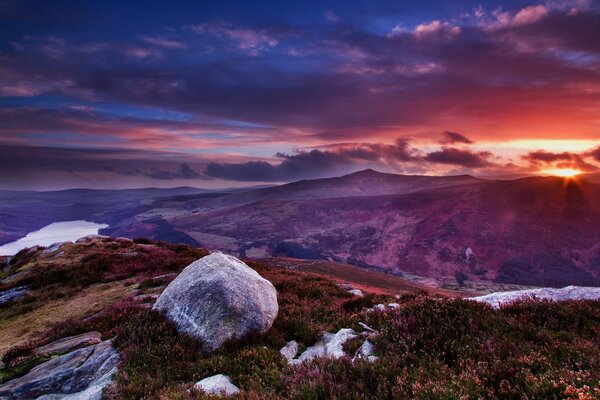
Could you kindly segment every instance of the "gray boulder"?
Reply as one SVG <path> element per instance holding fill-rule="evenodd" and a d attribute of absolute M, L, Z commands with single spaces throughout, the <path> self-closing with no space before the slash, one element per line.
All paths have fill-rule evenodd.
<path fill-rule="evenodd" d="M 111 383 L 112 377 L 117 370 L 119 355 L 113 347 L 111 341 L 104 341 L 99 344 L 79 349 L 41 364 L 32 369 L 29 373 L 19 378 L 13 379 L 0 387 L 0 399 L 12 400 L 17 399 L 28 399 L 49 400 L 60 399 L 99 400 L 102 396 L 102 390 Z"/>
<path fill-rule="evenodd" d="M 229 376 L 221 374 L 205 378 L 201 380 L 195 384 L 195 388 L 202 391 L 207 394 L 212 395 L 218 395 L 229 396 L 237 394 L 240 392 L 239 388 L 233 384 Z"/>
<path fill-rule="evenodd" d="M 230 339 L 238 339 L 253 333 L 265 333 L 272 325 L 278 313 L 276 289 L 273 285 L 237 258 L 220 253 L 214 253 L 194 262 L 184 269 L 165 289 L 158 299 L 153 308 L 163 313 L 178 326 L 179 331 L 200 339 L 205 351 L 213 351 Z"/>

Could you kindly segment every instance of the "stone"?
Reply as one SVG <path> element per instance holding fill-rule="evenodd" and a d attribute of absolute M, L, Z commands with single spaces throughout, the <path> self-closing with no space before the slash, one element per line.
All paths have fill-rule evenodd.
<path fill-rule="evenodd" d="M 596 300 L 600 299 L 600 288 L 596 287 L 589 287 L 569 286 L 560 289 L 550 288 L 544 288 L 524 290 L 511 291 L 491 293 L 487 295 L 470 298 L 467 299 L 471 300 L 486 303 L 490 305 L 494 308 L 499 308 L 518 300 L 534 299 L 555 301 L 576 300 Z"/>
<path fill-rule="evenodd" d="M 377 331 L 366 324 L 362 322 L 358 322 L 358 323 L 361 327 L 367 331 L 372 333 L 376 333 Z"/>
<path fill-rule="evenodd" d="M 385 305 L 383 304 L 378 304 L 374 306 L 373 305 L 373 309 L 376 311 L 385 311 L 386 309 Z"/>
<path fill-rule="evenodd" d="M 218 348 L 226 341 L 232 339 L 239 339 L 253 333 L 264 334 L 270 329 L 278 313 L 277 293 L 273 285 L 237 258 L 220 253 L 213 253 L 194 262 L 184 269 L 164 290 L 154 305 L 153 309 L 161 312 L 176 325 L 179 331 L 201 340 L 204 351 L 211 352 Z"/>
<path fill-rule="evenodd" d="M 349 293 L 355 296 L 359 297 L 363 297 L 364 295 L 364 293 L 359 289 L 350 289 L 352 290 L 348 290 L 348 294 Z"/>
<path fill-rule="evenodd" d="M 386 307 L 393 309 L 399 308 L 401 306 L 397 303 L 390 303 L 386 305 L 388 306 Z"/>
<path fill-rule="evenodd" d="M 99 344 L 79 349 L 48 361 L 35 367 L 25 375 L 10 381 L 0 387 L 0 399 L 12 400 L 18 399 L 56 400 L 54 399 L 100 400 L 102 396 L 102 390 L 112 382 L 112 377 L 116 373 L 119 360 L 119 355 L 113 347 L 111 341 L 104 341 Z"/>
<path fill-rule="evenodd" d="M 21 286 L 9 290 L 0 292 L 0 305 L 10 302 L 19 300 L 25 296 L 27 291 L 27 286 Z"/>
<path fill-rule="evenodd" d="M 365 340 L 361 346 L 357 351 L 354 356 L 353 361 L 357 360 L 358 359 L 365 359 L 369 361 L 369 362 L 373 362 L 377 360 L 378 358 L 379 357 L 373 355 L 374 351 L 374 347 L 372 343 L 368 340 Z"/>
<path fill-rule="evenodd" d="M 280 350 L 281 355 L 289 362 L 287 363 L 292 363 L 292 361 L 296 356 L 298 352 L 298 343 L 294 340 L 293 340 L 289 342 L 282 348 Z"/>
<path fill-rule="evenodd" d="M 94 331 L 74 336 L 63 338 L 32 350 L 35 355 L 50 355 L 63 354 L 80 347 L 98 344 L 101 342 L 101 335 L 99 332 Z"/>
<path fill-rule="evenodd" d="M 311 360 L 318 357 L 340 358 L 346 355 L 343 349 L 343 346 L 347 341 L 357 337 L 357 335 L 355 331 L 349 328 L 339 329 L 338 333 L 325 333 L 322 337 L 322 339 L 307 349 L 300 355 L 299 360 L 300 362 Z"/>
<path fill-rule="evenodd" d="M 62 245 L 69 242 L 58 242 L 52 244 L 43 250 L 41 253 L 42 256 L 47 256 L 59 250 Z"/>
<path fill-rule="evenodd" d="M 201 380 L 195 384 L 195 388 L 204 392 L 207 394 L 212 395 L 230 396 L 238 394 L 241 390 L 233 384 L 230 377 L 222 374 L 218 374 L 210 377 L 205 378 Z"/>

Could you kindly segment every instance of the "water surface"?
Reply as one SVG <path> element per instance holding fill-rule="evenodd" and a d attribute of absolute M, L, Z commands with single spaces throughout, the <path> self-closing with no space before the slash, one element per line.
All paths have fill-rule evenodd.
<path fill-rule="evenodd" d="M 68 241 L 74 241 L 80 238 L 93 234 L 97 234 L 99 230 L 109 226 L 105 224 L 101 224 L 80 220 L 72 221 L 56 222 L 46 226 L 37 231 L 31 232 L 24 237 L 13 242 L 0 246 L 0 255 L 13 255 L 22 249 L 38 245 L 43 246 L 48 246 L 54 243 Z"/>

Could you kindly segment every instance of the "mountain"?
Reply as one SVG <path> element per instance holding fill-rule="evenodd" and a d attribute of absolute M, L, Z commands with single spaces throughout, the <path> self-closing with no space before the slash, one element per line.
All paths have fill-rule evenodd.
<path fill-rule="evenodd" d="M 154 219 L 188 236 L 203 246 L 250 256 L 283 255 L 301 258 L 327 258 L 399 274 L 411 274 L 435 279 L 438 284 L 450 281 L 487 281 L 528 285 L 561 286 L 569 284 L 599 284 L 600 258 L 600 186 L 589 182 L 550 177 L 536 177 L 505 181 L 488 181 L 466 176 L 454 177 L 426 177 L 383 174 L 368 170 L 338 178 L 296 182 L 278 187 L 221 195 L 182 196 L 159 200 L 149 209 L 110 227 L 109 234 L 132 236 L 137 231 L 148 234 L 147 224 Z"/>
<path fill-rule="evenodd" d="M 533 286 L 600 285 L 600 185 L 585 179 L 568 179 L 553 177 L 532 177 L 513 180 L 486 180 L 468 176 L 431 177 L 387 174 L 366 170 L 337 178 L 301 181 L 274 187 L 223 192 L 169 193 L 117 196 L 91 191 L 83 197 L 67 194 L 23 200 L 27 207 L 15 206 L 20 216 L 26 215 L 38 224 L 75 217 L 110 224 L 102 233 L 117 237 L 144 237 L 226 251 L 236 255 L 253 257 L 283 256 L 307 259 L 328 259 L 403 276 L 426 284 L 455 289 L 500 290 L 507 284 Z M 3 208 L 4 221 L 29 221 L 16 218 L 12 210 Z"/>

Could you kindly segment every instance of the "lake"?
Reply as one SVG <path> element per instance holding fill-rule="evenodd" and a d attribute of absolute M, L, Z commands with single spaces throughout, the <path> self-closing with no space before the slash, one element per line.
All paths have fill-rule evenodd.
<path fill-rule="evenodd" d="M 24 237 L 13 242 L 0 246 L 0 255 L 13 255 L 22 249 L 38 245 L 41 246 L 48 246 L 56 242 L 74 241 L 80 238 L 93 234 L 97 234 L 99 230 L 109 226 L 105 224 L 101 224 L 80 220 L 72 221 L 56 222 L 46 226 L 38 231 L 31 232 Z"/>

